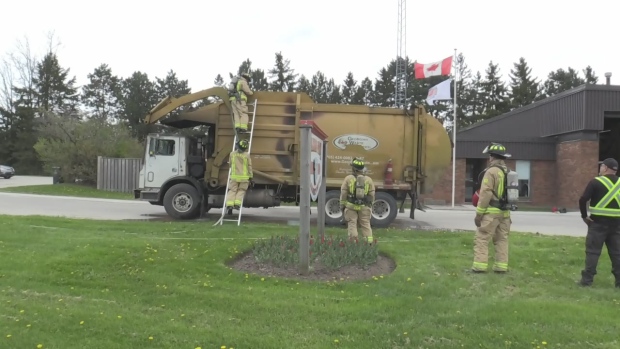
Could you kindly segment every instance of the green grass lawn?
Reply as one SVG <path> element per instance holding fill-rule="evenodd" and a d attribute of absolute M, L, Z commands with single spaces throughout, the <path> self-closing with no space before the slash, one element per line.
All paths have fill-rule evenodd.
<path fill-rule="evenodd" d="M 251 246 L 253 239 L 277 234 L 297 234 L 299 228 L 274 225 L 225 225 L 214 229 L 209 222 L 107 222 L 53 218 L 0 216 L 0 348 L 88 348 L 204 348 L 356 348 L 580 348 L 618 348 L 618 314 L 620 310 L 620 291 L 614 289 L 607 253 L 603 252 L 595 285 L 588 290 L 574 285 L 583 264 L 583 238 L 554 237 L 519 234 L 511 234 L 511 272 L 506 275 L 465 273 L 472 263 L 472 234 L 391 230 L 375 230 L 381 250 L 395 258 L 398 265 L 394 273 L 365 281 L 302 282 L 250 275 L 230 269 L 224 262 Z M 347 234 L 344 230 L 334 229 L 329 234 Z"/>
<path fill-rule="evenodd" d="M 1 188 L 0 192 L 22 193 L 29 194 L 48 195 L 63 196 L 84 197 L 97 198 L 133 200 L 133 193 L 108 192 L 110 191 L 97 190 L 95 187 L 77 184 L 66 184 L 51 185 L 36 185 Z"/>

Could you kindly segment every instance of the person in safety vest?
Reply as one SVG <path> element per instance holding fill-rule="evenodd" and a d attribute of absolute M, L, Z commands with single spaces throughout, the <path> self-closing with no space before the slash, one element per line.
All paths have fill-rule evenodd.
<path fill-rule="evenodd" d="M 483 154 L 489 154 L 489 162 L 481 181 L 479 195 L 474 222 L 477 228 L 474 241 L 474 259 L 472 267 L 472 271 L 476 273 L 486 272 L 488 267 L 488 250 L 490 241 L 494 241 L 495 251 L 495 262 L 492 269 L 497 273 L 505 273 L 508 269 L 508 237 L 511 226 L 510 210 L 506 198 L 506 184 L 505 180 L 508 170 L 504 160 L 511 156 L 503 145 L 496 143 L 492 143 L 483 150 Z"/>
<path fill-rule="evenodd" d="M 247 72 L 243 72 L 236 83 L 235 90 L 229 97 L 233 111 L 234 126 L 238 133 L 248 133 L 248 110 L 247 103 L 248 95 L 253 95 L 253 92 L 250 88 L 248 82 L 252 80 L 250 76 Z"/>
<path fill-rule="evenodd" d="M 372 179 L 365 175 L 365 165 L 363 160 L 355 158 L 351 161 L 352 174 L 346 176 L 342 184 L 341 189 L 340 203 L 344 218 L 348 226 L 348 236 L 356 238 L 358 236 L 357 225 L 359 224 L 363 236 L 369 242 L 373 241 L 372 231 L 370 223 L 371 215 L 371 208 L 375 198 L 375 187 Z"/>
<path fill-rule="evenodd" d="M 249 145 L 248 141 L 244 139 L 237 141 L 237 151 L 230 152 L 229 162 L 231 170 L 230 180 L 226 197 L 226 203 L 227 209 L 240 209 L 244 196 L 250 184 L 254 186 L 252 165 L 251 160 L 247 152 Z"/>
<path fill-rule="evenodd" d="M 595 275 L 599 257 L 604 244 L 606 245 L 611 262 L 613 274 L 615 278 L 615 287 L 620 289 L 620 180 L 616 174 L 618 170 L 618 162 L 614 159 L 608 158 L 600 162 L 599 175 L 588 183 L 579 201 L 579 205 L 582 219 L 588 227 L 585 246 L 585 268 L 581 273 L 581 278 L 578 284 L 585 286 L 591 286 Z M 591 215 L 587 216 L 586 204 L 590 200 L 589 210 Z"/>

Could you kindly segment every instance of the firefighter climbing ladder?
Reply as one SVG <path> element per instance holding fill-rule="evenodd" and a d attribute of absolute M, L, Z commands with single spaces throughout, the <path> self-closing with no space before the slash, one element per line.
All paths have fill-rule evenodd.
<path fill-rule="evenodd" d="M 245 195 L 239 207 L 238 215 L 236 219 L 226 219 L 224 218 L 227 212 L 226 207 L 226 203 L 230 180 L 232 172 L 232 163 L 229 167 L 229 171 L 227 181 L 227 183 L 222 206 L 222 213 L 220 218 L 213 226 L 219 225 L 223 225 L 223 221 L 230 221 L 235 222 L 236 220 L 238 226 L 240 225 L 242 214 Z M 255 99 L 253 104 L 248 106 L 252 106 L 252 119 L 247 123 L 251 124 L 248 142 L 249 143 L 247 152 L 249 157 L 251 153 L 252 142 L 255 120 L 257 105 L 258 101 Z M 239 136 L 234 127 L 234 120 L 233 122 L 233 128 L 235 131 L 235 135 L 233 141 L 233 147 L 232 151 L 235 151 L 235 147 Z"/>

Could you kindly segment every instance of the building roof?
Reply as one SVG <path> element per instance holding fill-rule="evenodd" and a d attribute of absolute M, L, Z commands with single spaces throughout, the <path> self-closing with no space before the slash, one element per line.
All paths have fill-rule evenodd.
<path fill-rule="evenodd" d="M 513 139 L 518 141 L 527 140 L 538 142 L 541 137 L 555 136 L 567 133 L 585 130 L 602 131 L 605 112 L 611 112 L 620 111 L 620 86 L 614 85 L 595 85 L 585 84 L 572 89 L 490 119 L 482 121 L 457 132 L 457 140 L 467 141 L 490 140 L 489 138 Z"/>
<path fill-rule="evenodd" d="M 615 113 L 620 112 L 620 86 L 614 85 L 595 85 L 585 84 L 572 89 L 490 119 L 479 122 L 457 132 L 457 158 L 480 158 L 486 156 L 480 153 L 489 142 L 500 142 L 506 146 L 516 159 L 545 160 L 555 160 L 555 152 L 556 136 L 581 131 L 603 131 L 605 113 Z"/>

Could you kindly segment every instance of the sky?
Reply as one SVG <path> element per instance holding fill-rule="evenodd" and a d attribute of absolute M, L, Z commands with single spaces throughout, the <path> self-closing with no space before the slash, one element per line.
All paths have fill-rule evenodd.
<path fill-rule="evenodd" d="M 228 81 L 228 72 L 236 72 L 242 60 L 250 58 L 253 68 L 271 69 L 275 62 L 275 53 L 280 51 L 297 73 L 310 77 L 319 70 L 340 84 L 350 70 L 359 82 L 367 76 L 373 80 L 397 53 L 397 28 L 398 0 L 369 1 L 340 0 L 286 1 L 282 0 L 236 1 L 180 0 L 169 2 L 123 1 L 113 0 L 97 3 L 62 0 L 50 1 L 32 0 L 3 3 L 2 13 L 12 13 L 0 22 L 0 55 L 15 50 L 17 40 L 27 37 L 34 52 L 41 56 L 48 48 L 48 33 L 53 31 L 61 66 L 70 68 L 79 85 L 87 84 L 87 75 L 102 63 L 107 63 L 118 76 L 127 77 L 137 69 L 151 76 L 164 77 L 171 68 L 196 91 L 211 87 L 218 72 Z M 454 54 L 454 49 L 463 54 L 472 73 L 484 71 L 491 60 L 498 64 L 506 82 L 510 70 L 520 57 L 525 57 L 534 75 L 543 81 L 550 71 L 571 66 L 579 71 L 590 64 L 604 84 L 604 72 L 612 72 L 611 84 L 620 84 L 620 42 L 611 35 L 619 30 L 612 17 L 620 13 L 620 0 L 589 0 L 587 8 L 563 2 L 534 0 L 506 1 L 501 8 L 498 1 L 480 0 L 445 0 L 441 1 L 407 1 L 406 53 L 411 59 L 423 63 L 439 61 Z"/>

